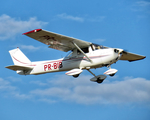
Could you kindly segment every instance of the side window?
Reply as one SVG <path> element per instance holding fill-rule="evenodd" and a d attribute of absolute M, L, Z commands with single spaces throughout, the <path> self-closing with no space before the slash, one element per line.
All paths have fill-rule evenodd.
<path fill-rule="evenodd" d="M 65 58 L 68 58 L 72 56 L 73 52 L 74 51 L 69 51 L 69 52 L 66 56 Z"/>
<path fill-rule="evenodd" d="M 87 48 L 83 48 L 82 50 L 84 53 L 88 53 L 89 51 L 88 46 Z"/>
<path fill-rule="evenodd" d="M 77 57 L 77 49 L 76 49 L 69 51 L 65 58 L 67 59 L 70 58 L 68 59 L 73 58 Z"/>
<path fill-rule="evenodd" d="M 81 50 L 85 53 L 89 53 L 89 48 L 87 47 L 85 48 L 81 48 Z M 77 49 L 77 54 L 80 55 L 82 53 L 78 50 Z"/>
<path fill-rule="evenodd" d="M 100 49 L 100 46 L 95 46 L 95 50 L 96 50 Z"/>

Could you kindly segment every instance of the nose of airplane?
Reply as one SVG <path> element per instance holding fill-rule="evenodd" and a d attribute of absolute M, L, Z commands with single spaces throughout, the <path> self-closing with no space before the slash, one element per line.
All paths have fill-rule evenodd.
<path fill-rule="evenodd" d="M 122 54 L 122 53 L 124 50 L 119 48 L 115 48 L 114 51 L 115 53 Z"/>
<path fill-rule="evenodd" d="M 114 51 L 116 53 L 121 53 L 125 50 L 119 48 L 115 48 Z"/>
<path fill-rule="evenodd" d="M 119 48 L 115 48 L 114 51 L 114 53 L 119 54 L 116 56 L 119 56 L 115 59 L 118 60 L 121 58 L 122 54 L 124 51 L 124 50 Z"/>

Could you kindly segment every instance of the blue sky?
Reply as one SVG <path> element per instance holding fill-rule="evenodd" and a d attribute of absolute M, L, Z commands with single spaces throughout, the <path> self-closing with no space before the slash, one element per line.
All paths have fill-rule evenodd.
<path fill-rule="evenodd" d="M 1 56 L 0 69 L 0 120 L 58 120 L 78 120 L 76 119 L 89 120 L 93 119 L 96 120 L 102 119 L 107 120 L 150 120 L 150 76 L 149 72 L 150 50 L 149 43 L 150 35 L 150 0 L 115 0 L 111 1 L 105 0 L 94 0 L 90 1 L 82 0 L 77 0 L 73 1 L 67 0 L 44 0 L 40 1 L 36 0 L 25 1 L 17 0 L 5 0 L 0 2 L 0 52 Z M 130 52 L 141 54 L 146 56 L 146 59 L 134 62 L 119 61 L 111 67 L 118 69 L 118 73 L 113 77 L 109 77 L 101 84 L 97 84 L 89 81 L 93 76 L 86 71 L 83 72 L 77 79 L 65 75 L 65 72 L 44 74 L 45 75 L 38 75 L 22 76 L 17 74 L 13 71 L 9 70 L 3 67 L 14 64 L 13 63 L 8 51 L 17 47 L 21 49 L 31 61 L 36 61 L 56 59 L 64 56 L 68 53 L 50 49 L 45 45 L 22 34 L 23 33 L 37 28 L 41 28 L 50 31 L 87 41 L 92 42 L 106 46 L 120 48 L 124 49 Z M 102 74 L 108 69 L 106 68 L 100 68 L 92 71 L 97 75 Z"/>

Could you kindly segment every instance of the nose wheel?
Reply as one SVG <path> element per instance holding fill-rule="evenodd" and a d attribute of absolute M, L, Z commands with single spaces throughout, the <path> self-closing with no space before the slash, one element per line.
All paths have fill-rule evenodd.
<path fill-rule="evenodd" d="M 99 79 L 98 77 L 96 82 L 100 84 L 101 83 L 105 80 L 103 78 L 102 80 L 99 76 Z"/>
<path fill-rule="evenodd" d="M 94 77 L 89 80 L 95 82 L 96 82 L 100 84 L 101 83 L 105 80 L 103 79 L 106 79 L 107 76 L 103 75 L 100 75 L 96 76 L 92 71 L 91 73 L 90 69 L 87 69 Z"/>

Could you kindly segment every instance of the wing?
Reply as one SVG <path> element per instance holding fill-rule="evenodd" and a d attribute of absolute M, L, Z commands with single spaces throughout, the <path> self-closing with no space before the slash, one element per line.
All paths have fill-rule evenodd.
<path fill-rule="evenodd" d="M 128 60 L 130 62 L 143 59 L 147 57 L 145 56 L 144 56 L 132 53 L 128 52 L 123 52 L 122 56 L 121 56 L 120 60 Z"/>
<path fill-rule="evenodd" d="M 34 68 L 30 67 L 23 66 L 17 65 L 10 65 L 12 66 L 8 66 L 4 67 L 15 71 L 20 70 L 32 70 Z"/>
<path fill-rule="evenodd" d="M 69 37 L 55 33 L 47 31 L 40 29 L 37 29 L 30 31 L 23 34 L 24 35 L 26 35 L 45 44 L 50 46 L 48 47 L 51 48 L 59 50 L 66 52 L 75 48 L 75 47 L 72 43 L 74 42 L 75 43 L 81 48 L 83 48 L 88 46 L 92 43 L 84 41 L 70 37 Z"/>

